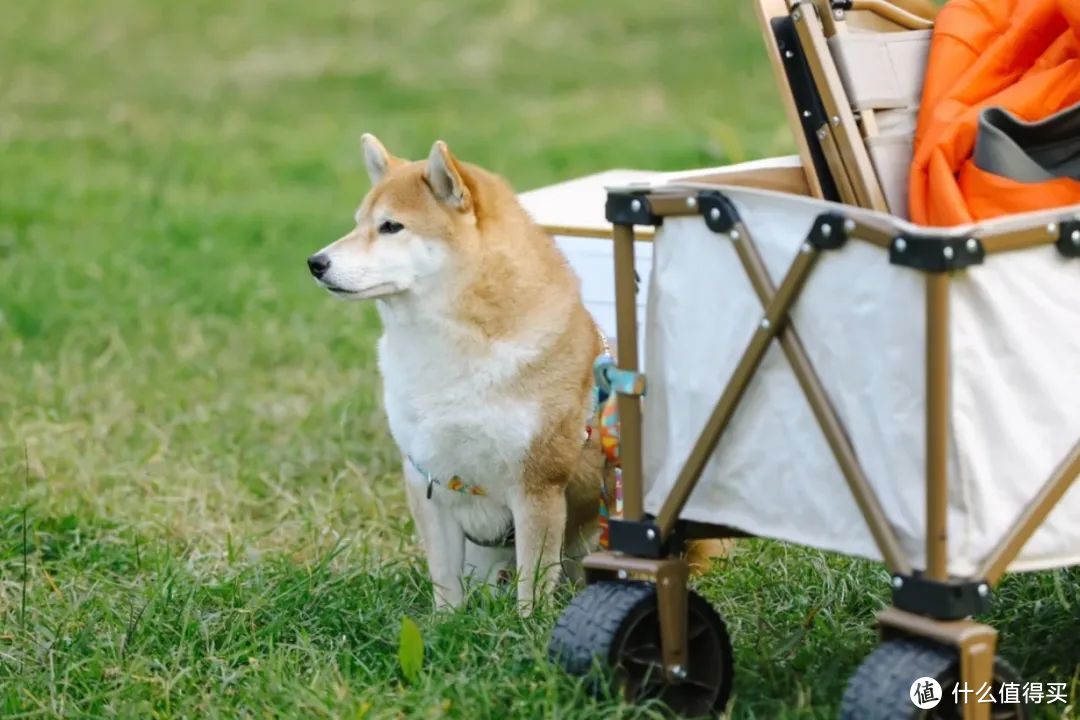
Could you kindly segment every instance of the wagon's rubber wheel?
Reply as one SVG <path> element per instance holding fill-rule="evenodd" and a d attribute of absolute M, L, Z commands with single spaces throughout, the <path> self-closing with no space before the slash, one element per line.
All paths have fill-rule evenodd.
<path fill-rule="evenodd" d="M 605 682 L 624 695 L 627 701 L 639 703 L 656 698 L 680 716 L 695 717 L 723 711 L 731 692 L 733 673 L 733 657 L 730 640 L 724 622 L 709 603 L 692 591 L 688 592 L 688 631 L 687 676 L 679 680 L 669 680 L 665 673 L 661 654 L 659 620 L 655 586 L 648 582 L 620 582 L 608 581 L 590 585 L 573 599 L 556 624 L 549 647 L 549 656 L 569 674 L 591 677 L 590 689 L 597 695 L 603 695 Z"/>
<path fill-rule="evenodd" d="M 954 649 L 925 641 L 903 639 L 884 642 L 866 658 L 851 678 L 843 697 L 841 708 L 841 720 L 892 720 L 896 719 L 927 720 L 962 720 L 964 706 L 955 702 L 953 690 L 959 683 L 959 659 Z M 924 676 L 937 680 L 941 688 L 941 701 L 936 707 L 921 709 L 914 704 L 910 694 L 913 683 Z M 991 719 L 996 720 L 1024 720 L 1029 714 L 1017 687 L 1019 702 L 1006 704 L 999 702 L 989 705 Z M 1005 661 L 999 657 L 994 660 L 993 694 L 995 700 L 1002 700 L 1001 687 L 1003 683 L 1021 684 L 1018 673 Z M 973 692 L 967 696 L 967 703 L 978 702 L 978 688 L 972 688 Z"/>

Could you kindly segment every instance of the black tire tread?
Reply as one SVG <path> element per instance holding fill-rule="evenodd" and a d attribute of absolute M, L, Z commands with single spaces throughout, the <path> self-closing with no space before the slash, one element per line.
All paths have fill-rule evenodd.
<path fill-rule="evenodd" d="M 560 665 L 568 674 L 582 676 L 589 674 L 595 667 L 596 661 L 610 662 L 610 651 L 624 621 L 641 602 L 655 602 L 655 587 L 652 583 L 631 581 L 605 581 L 589 585 L 571 601 L 556 623 L 549 646 L 549 658 Z"/>
<path fill-rule="evenodd" d="M 943 646 L 911 640 L 894 640 L 883 643 L 870 653 L 852 676 L 844 693 L 840 713 L 841 720 L 892 720 L 918 716 L 918 710 L 911 702 L 908 692 L 915 679 L 925 676 L 939 678 L 957 662 L 956 653 Z"/>

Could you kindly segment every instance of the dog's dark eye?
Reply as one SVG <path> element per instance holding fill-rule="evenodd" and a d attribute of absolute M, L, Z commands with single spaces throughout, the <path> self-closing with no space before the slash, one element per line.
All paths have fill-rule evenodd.
<path fill-rule="evenodd" d="M 390 220 L 386 220 L 381 223 L 378 228 L 379 234 L 395 234 L 403 229 L 403 225 L 399 223 Z"/>

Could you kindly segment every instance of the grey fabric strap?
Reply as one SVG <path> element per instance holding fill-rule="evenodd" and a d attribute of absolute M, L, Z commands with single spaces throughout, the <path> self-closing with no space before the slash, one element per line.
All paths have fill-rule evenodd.
<path fill-rule="evenodd" d="M 980 114 L 973 158 L 976 166 L 983 171 L 1024 183 L 1036 183 L 1059 178 L 1071 178 L 1080 181 L 1080 103 L 1039 121 L 1027 123 L 1001 108 L 988 108 Z"/>

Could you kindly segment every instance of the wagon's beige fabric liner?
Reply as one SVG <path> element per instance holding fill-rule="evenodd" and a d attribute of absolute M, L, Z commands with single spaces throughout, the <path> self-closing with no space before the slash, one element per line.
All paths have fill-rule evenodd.
<path fill-rule="evenodd" d="M 1063 259 L 1052 246 L 995 255 L 954 278 L 952 293 L 952 379 L 949 494 L 950 572 L 969 575 L 1080 436 L 1080 261 Z M 924 274 L 889 264 L 884 250 L 855 240 L 839 251 L 825 253 L 792 311 L 796 327 L 913 566 L 924 567 L 925 480 Z M 655 240 L 645 335 L 648 393 L 645 403 L 646 510 L 657 512 L 763 312 L 728 239 L 708 230 L 699 216 L 666 219 Z M 755 534 L 871 558 L 880 556 L 781 350 L 772 346 L 683 514 L 685 518 L 733 526 Z M 886 215 L 783 194 L 726 188 L 758 245 L 774 281 L 779 282 L 816 216 L 829 208 L 899 232 L 908 226 Z M 1074 486 L 1023 550 L 1011 569 L 1035 569 L 1080 563 L 1080 485 Z M 1058 211 L 985 223 L 987 231 L 1041 225 L 1073 213 Z"/>

